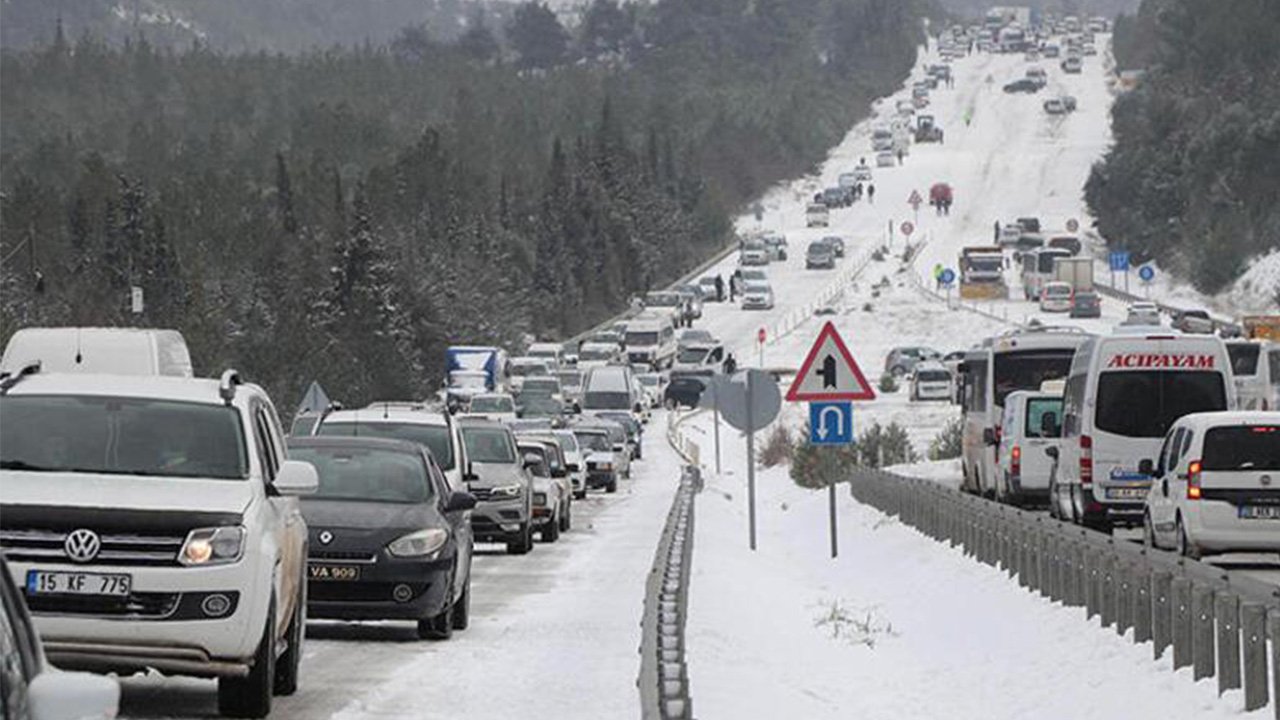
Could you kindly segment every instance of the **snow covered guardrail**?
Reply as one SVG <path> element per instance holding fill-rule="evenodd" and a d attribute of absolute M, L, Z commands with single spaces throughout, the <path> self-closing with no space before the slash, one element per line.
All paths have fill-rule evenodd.
<path fill-rule="evenodd" d="M 641 664 L 638 682 L 643 720 L 693 719 L 688 670 L 685 653 L 685 632 L 694 524 L 694 501 L 703 484 L 698 466 L 686 465 L 683 469 L 679 487 L 665 525 L 646 586 L 644 613 L 642 620 Z"/>
<path fill-rule="evenodd" d="M 771 345 L 786 337 L 792 332 L 811 318 L 819 309 L 830 307 L 864 271 L 870 263 L 874 254 L 874 247 L 864 251 L 850 264 L 841 270 L 836 279 L 825 287 L 812 301 L 801 307 L 795 309 L 776 323 L 772 325 L 766 339 L 766 345 Z"/>
<path fill-rule="evenodd" d="M 1102 627 L 1132 638 L 1135 643 L 1151 643 L 1156 660 L 1172 647 L 1172 669 L 1192 667 L 1194 680 L 1217 676 L 1219 693 L 1243 687 L 1246 712 L 1267 706 L 1272 678 L 1269 668 L 1280 669 L 1280 588 L 1260 580 L 1060 522 L 1051 518 L 962 493 L 931 481 L 900 476 L 876 470 L 859 470 L 851 477 L 851 493 L 856 500 L 877 508 L 939 541 L 958 547 L 978 561 L 1003 569 L 1023 587 L 1064 605 L 1085 608 L 1088 620 L 1098 615 Z M 1280 698 L 1280 672 L 1275 672 L 1274 690 Z M 1279 701 L 1274 714 L 1280 719 Z"/>

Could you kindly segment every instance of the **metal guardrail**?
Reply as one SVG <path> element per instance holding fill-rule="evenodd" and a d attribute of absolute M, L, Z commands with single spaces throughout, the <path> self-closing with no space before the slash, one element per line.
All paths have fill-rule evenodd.
<path fill-rule="evenodd" d="M 641 665 L 638 679 L 641 701 L 642 717 L 646 720 L 692 720 L 693 714 L 685 642 L 690 571 L 693 548 L 695 496 L 702 488 L 701 472 L 696 466 L 687 465 L 683 468 L 679 488 L 670 509 L 647 582 L 642 626 Z"/>
<path fill-rule="evenodd" d="M 1246 712 L 1266 707 L 1271 691 L 1280 699 L 1280 671 L 1272 678 L 1269 669 L 1280 669 L 1280 588 L 1254 578 L 1099 533 L 957 491 L 934 482 L 867 469 L 854 472 L 850 482 L 852 497 L 898 518 L 933 539 L 958 547 L 977 561 L 1002 569 L 1022 587 L 1065 605 L 1086 608 L 1086 618 L 1099 617 L 1101 626 L 1124 636 L 1131 630 L 1134 643 L 1151 643 L 1155 660 L 1172 648 L 1172 669 L 1192 667 L 1194 680 L 1217 676 L 1219 693 L 1243 687 Z M 1276 717 L 1280 719 L 1280 702 L 1274 703 Z"/>

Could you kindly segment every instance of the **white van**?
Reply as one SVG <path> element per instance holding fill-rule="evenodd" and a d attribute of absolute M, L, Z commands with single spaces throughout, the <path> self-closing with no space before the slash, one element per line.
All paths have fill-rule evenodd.
<path fill-rule="evenodd" d="M 1055 259 L 1071 257 L 1071 253 L 1065 249 L 1055 248 L 1045 248 L 1024 252 L 1020 255 L 1021 269 L 1021 280 L 1025 299 L 1029 301 L 1035 301 L 1040 299 L 1042 289 L 1045 283 L 1055 280 Z"/>
<path fill-rule="evenodd" d="M 1010 393 L 1019 390 L 1039 390 L 1044 382 L 1066 377 L 1076 350 L 1092 336 L 1078 328 L 1043 326 L 1032 329 L 1010 331 L 985 341 L 981 347 L 969 351 L 960 366 L 961 392 L 963 415 L 962 490 L 991 497 L 995 496 L 999 470 L 996 453 L 1000 438 L 1005 400 Z"/>
<path fill-rule="evenodd" d="M 510 359 L 507 369 L 509 386 L 512 392 L 516 394 L 520 393 L 526 377 L 546 377 L 552 374 L 551 366 L 547 359 L 524 356 Z"/>
<path fill-rule="evenodd" d="M 1148 546 L 1167 547 L 1193 559 L 1209 552 L 1280 552 L 1280 489 L 1271 488 L 1274 476 L 1280 475 L 1280 412 L 1219 412 L 1190 414 L 1177 421 L 1165 437 L 1157 455 L 1152 460 L 1154 481 L 1145 501 L 1144 541 Z"/>
<path fill-rule="evenodd" d="M 669 368 L 674 361 L 677 350 L 676 333 L 674 321 L 669 314 L 644 312 L 626 323 L 625 344 L 629 362 L 646 364 L 656 369 Z"/>
<path fill-rule="evenodd" d="M 633 412 L 638 420 L 643 411 L 644 404 L 630 368 L 625 366 L 609 366 L 591 369 L 587 374 L 584 383 L 582 410 L 587 415 L 599 412 Z"/>
<path fill-rule="evenodd" d="M 524 357 L 540 358 L 546 361 L 550 370 L 554 372 L 567 365 L 563 344 L 550 342 L 531 343 Z"/>
<path fill-rule="evenodd" d="M 825 204 L 819 203 L 812 203 L 807 206 L 805 217 L 807 227 L 829 227 L 829 209 Z"/>
<path fill-rule="evenodd" d="M 1268 341 L 1238 339 L 1225 342 L 1231 361 L 1232 372 L 1236 387 L 1239 410 L 1274 410 L 1280 407 L 1280 363 L 1280 346 Z"/>
<path fill-rule="evenodd" d="M 1143 503 L 1151 483 L 1150 473 L 1141 471 L 1142 460 L 1155 457 L 1166 432 L 1181 417 L 1193 413 L 1236 409 L 1236 397 L 1226 345 L 1219 337 L 1162 333 L 1143 335 L 1113 335 L 1092 339 L 1079 348 L 1071 366 L 1064 393 L 1063 443 L 1056 464 L 1054 489 L 1066 517 L 1091 527 L 1108 528 L 1115 524 L 1136 525 L 1142 521 Z"/>
<path fill-rule="evenodd" d="M 15 373 L 36 362 L 40 362 L 42 374 L 55 373 L 130 375 L 158 375 L 190 378 L 194 376 L 189 350 L 183 337 L 177 330 L 129 328 L 98 328 L 61 327 L 57 328 L 27 328 L 19 330 L 12 335 L 0 360 L 0 373 Z"/>
<path fill-rule="evenodd" d="M 1048 498 L 1052 459 L 1044 452 L 1047 448 L 1060 446 L 1063 399 L 1062 393 L 1038 391 L 1014 391 L 1007 396 L 1004 409 L 1000 444 L 997 451 L 1000 472 L 995 494 L 998 500 L 1014 504 L 1023 504 L 1029 501 L 1041 503 Z"/>

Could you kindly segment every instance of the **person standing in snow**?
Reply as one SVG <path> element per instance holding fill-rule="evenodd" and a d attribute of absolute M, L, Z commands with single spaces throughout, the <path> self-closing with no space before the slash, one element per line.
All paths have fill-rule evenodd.
<path fill-rule="evenodd" d="M 723 363 L 723 370 L 725 375 L 731 375 L 736 371 L 737 365 L 736 359 L 732 353 L 728 353 Z"/>
<path fill-rule="evenodd" d="M 998 220 L 994 222 L 994 231 L 993 242 L 998 245 L 1000 236 L 1000 224 Z"/>
<path fill-rule="evenodd" d="M 904 157 L 904 153 L 902 149 L 897 150 L 897 157 L 899 165 L 903 165 Z"/>
<path fill-rule="evenodd" d="M 935 281 L 935 289 L 941 289 L 942 283 L 942 279 L 943 267 L 941 263 L 936 263 L 933 269 L 933 274 Z"/>
<path fill-rule="evenodd" d="M 717 302 L 724 302 L 724 282 L 722 276 L 718 274 L 715 279 L 716 296 Z"/>
<path fill-rule="evenodd" d="M 867 189 L 867 194 L 868 202 L 873 204 L 874 200 L 875 188 L 874 184 L 868 184 Z"/>

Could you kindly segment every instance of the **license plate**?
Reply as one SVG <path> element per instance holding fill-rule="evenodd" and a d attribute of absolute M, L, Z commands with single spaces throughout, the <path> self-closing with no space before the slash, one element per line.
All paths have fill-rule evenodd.
<path fill-rule="evenodd" d="M 309 579 L 320 581 L 354 581 L 360 578 L 360 566 L 328 565 L 313 565 L 309 565 Z"/>
<path fill-rule="evenodd" d="M 32 570 L 27 573 L 26 586 L 27 593 L 31 595 L 61 594 L 78 595 L 129 596 L 133 582 L 130 574 L 109 574 L 78 572 L 60 572 Z"/>
<path fill-rule="evenodd" d="M 1239 517 L 1246 519 L 1280 519 L 1280 506 L 1241 506 L 1239 509 Z"/>
<path fill-rule="evenodd" d="M 1122 487 L 1118 488 L 1108 488 L 1106 492 L 1108 498 L 1119 499 L 1140 499 L 1145 498 L 1148 492 L 1148 488 L 1142 487 Z"/>

